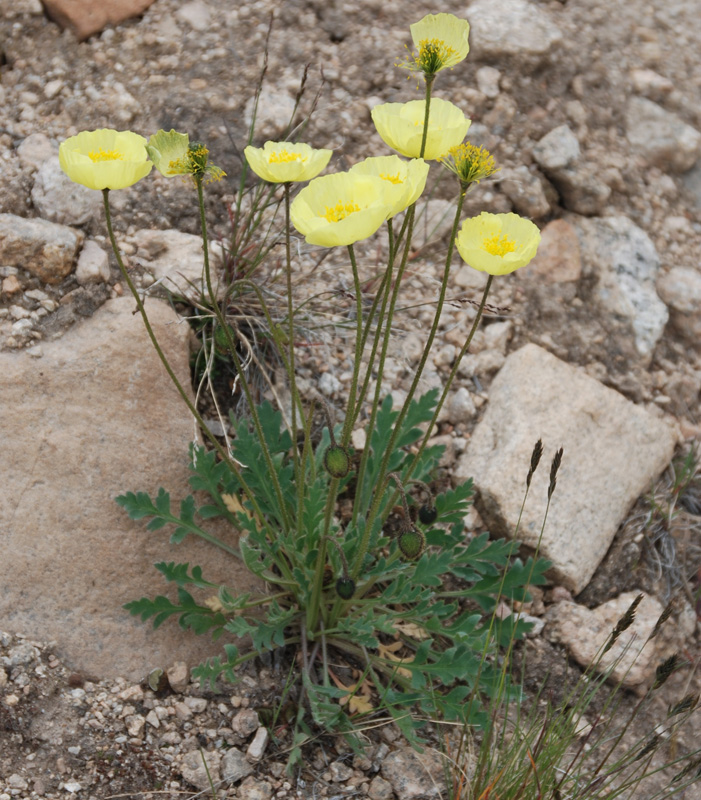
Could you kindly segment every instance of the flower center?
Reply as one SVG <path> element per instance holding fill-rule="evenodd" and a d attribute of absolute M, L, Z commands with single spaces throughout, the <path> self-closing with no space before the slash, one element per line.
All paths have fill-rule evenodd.
<path fill-rule="evenodd" d="M 334 207 L 326 207 L 325 213 L 321 215 L 329 222 L 338 222 L 344 219 L 353 213 L 360 211 L 360 207 L 356 204 L 352 203 L 343 203 L 339 201 Z"/>
<path fill-rule="evenodd" d="M 429 39 L 419 41 L 419 53 L 415 60 L 418 67 L 424 71 L 433 73 L 437 71 L 452 59 L 456 57 L 457 53 L 455 49 L 446 45 L 444 41 L 439 39 Z"/>
<path fill-rule="evenodd" d="M 403 183 L 399 173 L 395 175 L 391 175 L 382 173 L 380 173 L 380 177 L 384 180 L 388 181 L 395 185 Z"/>
<path fill-rule="evenodd" d="M 101 147 L 96 151 L 89 152 L 89 158 L 94 162 L 98 162 L 119 160 L 123 160 L 124 156 L 119 151 L 113 150 L 104 151 Z"/>
<path fill-rule="evenodd" d="M 496 233 L 494 236 L 485 238 L 482 243 L 483 249 L 490 254 L 496 256 L 503 256 L 510 252 L 514 252 L 516 248 L 515 241 L 510 239 L 505 235 L 500 236 Z"/>
<path fill-rule="evenodd" d="M 271 153 L 268 158 L 268 164 L 281 163 L 286 163 L 300 161 L 306 161 L 305 157 L 298 153 L 289 153 L 286 149 L 282 149 Z"/>

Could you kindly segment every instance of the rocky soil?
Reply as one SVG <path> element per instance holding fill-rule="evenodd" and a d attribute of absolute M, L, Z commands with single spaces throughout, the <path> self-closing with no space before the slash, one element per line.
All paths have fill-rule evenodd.
<path fill-rule="evenodd" d="M 188 682 L 186 669 L 212 650 L 167 631 L 151 634 L 119 610 L 138 594 L 162 591 L 150 563 L 170 556 L 165 540 L 144 542 L 144 529 L 124 521 L 110 499 L 119 491 L 184 486 L 191 425 L 146 360 L 105 234 L 100 195 L 68 183 L 57 165 L 58 142 L 82 130 L 108 126 L 148 134 L 171 126 L 205 142 L 228 178 L 207 188 L 212 236 L 226 249 L 256 85 L 265 66 L 255 143 L 283 135 L 306 67 L 310 65 L 296 123 L 314 108 L 304 140 L 334 150 L 330 171 L 387 151 L 369 120 L 374 103 L 417 99 L 416 83 L 392 65 L 404 55 L 409 23 L 438 10 L 468 17 L 472 49 L 465 63 L 439 77 L 435 92 L 460 106 L 473 121 L 467 138 L 490 149 L 502 170 L 468 197 L 466 214 L 514 210 L 535 220 L 544 233 L 539 256 L 531 266 L 495 284 L 492 310 L 465 361 L 436 435 L 447 447 L 445 474 L 476 477 L 481 500 L 469 523 L 509 534 L 528 447 L 541 435 L 549 452 L 564 443 L 566 455 L 559 481 L 562 499 L 545 552 L 557 563 L 552 585 L 525 610 L 536 624 L 530 646 L 540 675 L 562 663 L 567 653 L 583 664 L 592 655 L 580 645 L 609 623 L 630 591 L 645 590 L 650 604 L 641 618 L 641 638 L 670 598 L 676 598 L 669 633 L 645 657 L 630 692 L 648 684 L 657 660 L 676 650 L 698 665 L 701 544 L 698 496 L 678 493 L 669 458 L 682 456 L 701 439 L 701 270 L 701 23 L 696 0 L 632 2 L 505 0 L 427 2 L 156 0 L 139 16 L 109 25 L 83 41 L 45 16 L 40 0 L 0 0 L 0 367 L 1 425 L 7 490 L 0 499 L 0 631 L 0 681 L 0 798 L 188 797 L 208 787 L 203 757 L 224 798 L 369 797 L 375 800 L 440 797 L 443 769 L 436 749 L 417 759 L 390 725 L 371 737 L 363 758 L 332 738 L 310 744 L 303 770 L 285 776 L 287 720 L 274 717 L 285 676 L 276 664 L 260 664 L 226 692 L 209 693 Z M 156 294 L 199 275 L 199 246 L 192 194 L 184 184 L 155 176 L 113 196 L 116 233 L 140 286 Z M 350 307 L 348 270 L 341 253 L 324 254 L 299 242 L 297 297 L 322 297 L 307 319 L 299 384 L 342 407 L 352 352 L 339 325 Z M 436 291 L 455 193 L 447 175 L 435 164 L 428 182 L 435 188 L 425 204 L 384 388 L 399 398 L 408 387 Z M 442 383 L 472 321 L 484 278 L 455 259 L 449 300 L 424 388 Z M 188 335 L 165 307 L 161 322 L 186 376 Z M 367 281 L 381 268 L 386 243 L 380 235 L 356 250 Z M 700 684 L 698 674 L 688 667 L 672 679 L 655 712 Z M 151 667 L 170 667 L 167 687 L 149 688 L 144 678 Z M 272 292 L 283 290 L 275 258 L 264 271 Z M 683 751 L 701 740 L 698 721 L 675 746 Z M 501 457 L 485 466 L 486 441 Z M 644 500 L 654 484 L 657 510 Z M 125 569 L 115 568 L 115 540 Z M 179 560 L 207 558 L 195 549 Z M 701 798 L 697 784 L 682 797 Z"/>

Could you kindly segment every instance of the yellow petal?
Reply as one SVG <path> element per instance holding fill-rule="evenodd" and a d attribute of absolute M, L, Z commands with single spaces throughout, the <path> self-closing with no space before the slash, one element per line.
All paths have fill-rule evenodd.
<path fill-rule="evenodd" d="M 371 113 L 373 121 L 379 134 L 387 145 L 401 154 L 410 158 L 419 158 L 424 125 L 425 101 L 411 101 L 407 103 L 388 103 L 375 106 Z M 427 160 L 437 159 L 462 142 L 471 123 L 459 108 L 448 101 L 433 97 L 430 104 L 428 134 L 423 158 Z"/>
<path fill-rule="evenodd" d="M 149 174 L 153 165 L 147 158 L 145 138 L 130 131 L 118 131 L 110 129 L 101 129 L 93 131 L 85 131 L 62 142 L 59 149 L 59 162 L 62 169 L 72 181 L 96 190 L 127 188 Z"/>
<path fill-rule="evenodd" d="M 365 175 L 379 178 L 386 182 L 391 196 L 395 198 L 392 212 L 390 218 L 402 211 L 415 202 L 424 190 L 429 169 L 429 165 L 422 159 L 413 159 L 408 162 L 404 161 L 397 156 L 385 156 L 368 158 L 352 167 L 348 172 L 352 174 Z"/>
<path fill-rule="evenodd" d="M 172 130 L 168 132 L 161 130 L 151 136 L 146 149 L 157 170 L 166 177 L 185 174 L 188 172 L 187 159 L 189 144 L 189 136 Z"/>
<path fill-rule="evenodd" d="M 465 220 L 456 240 L 456 245 L 461 256 L 468 265 L 478 270 L 494 275 L 502 275 L 510 273 L 528 264 L 536 254 L 540 239 L 540 231 L 534 223 L 514 213 L 502 214 L 492 214 L 483 212 L 478 216 Z"/>
<path fill-rule="evenodd" d="M 393 202 L 388 184 L 379 178 L 347 173 L 337 173 L 315 179 L 299 193 L 291 205 L 290 214 L 291 220 L 296 229 L 305 236 L 307 243 L 329 247 L 347 245 L 368 237 L 375 233 L 392 212 Z"/>
<path fill-rule="evenodd" d="M 324 149 L 314 149 L 303 143 L 277 142 L 268 141 L 262 148 L 246 147 L 244 153 L 250 167 L 261 179 L 274 183 L 299 182 L 311 180 L 317 176 L 327 165 L 332 154 L 332 150 Z"/>

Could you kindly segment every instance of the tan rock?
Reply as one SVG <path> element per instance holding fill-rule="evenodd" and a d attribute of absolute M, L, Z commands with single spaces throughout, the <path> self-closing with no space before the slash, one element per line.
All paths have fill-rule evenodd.
<path fill-rule="evenodd" d="M 47 15 L 62 28 L 70 28 L 79 40 L 83 40 L 94 34 L 99 32 L 108 24 L 116 25 L 132 17 L 141 15 L 155 0 L 101 0 L 97 2 L 93 0 L 43 0 L 44 5 Z"/>
<path fill-rule="evenodd" d="M 522 279 L 541 278 L 549 283 L 573 282 L 580 279 L 582 268 L 579 241 L 576 231 L 567 221 L 559 219 L 549 223 L 541 232 L 541 242 L 536 256 L 526 270 L 517 271 L 517 276 Z"/>
<path fill-rule="evenodd" d="M 575 594 L 586 586 L 609 547 L 621 521 L 639 496 L 646 491 L 671 460 L 677 435 L 669 424 L 534 344 L 530 344 L 511 354 L 491 385 L 487 411 L 472 435 L 465 453 L 458 461 L 453 477 L 456 482 L 473 477 L 478 494 L 477 509 L 494 534 L 514 536 L 525 491 L 525 481 L 534 444 L 541 437 L 545 448 L 544 459 L 533 479 L 517 537 L 530 548 L 536 547 L 542 526 L 548 490 L 550 459 L 560 446 L 565 450 L 539 553 L 553 562 L 551 576 Z"/>
<path fill-rule="evenodd" d="M 233 558 L 189 535 L 177 548 L 169 544 L 169 531 L 147 532 L 144 522 L 132 522 L 113 498 L 129 490 L 156 494 L 160 485 L 170 491 L 174 505 L 188 493 L 188 446 L 194 432 L 191 418 L 150 345 L 131 297 L 109 301 L 91 318 L 71 329 L 60 340 L 44 343 L 44 356 L 39 366 L 24 353 L 0 353 L 1 440 L 3 444 L 3 491 L 0 495 L 0 543 L 3 563 L 0 572 L 0 617 L 6 630 L 20 632 L 36 640 L 57 640 L 56 653 L 76 670 L 104 678 L 120 676 L 139 682 L 150 669 L 182 660 L 195 664 L 221 651 L 221 645 L 180 629 L 175 619 L 166 621 L 158 630 L 130 615 L 121 607 L 127 601 L 169 593 L 169 587 L 152 565 L 160 560 L 200 564 L 207 579 L 227 582 L 239 592 L 252 588 L 249 573 Z M 149 301 L 151 322 L 181 381 L 189 382 L 187 328 L 165 303 Z M 209 530 L 234 542 L 232 530 L 206 526 Z"/>
<path fill-rule="evenodd" d="M 624 686 L 637 690 L 644 690 L 649 686 L 658 665 L 675 650 L 670 645 L 670 635 L 659 635 L 648 641 L 663 610 L 662 606 L 654 597 L 644 596 L 635 612 L 635 618 L 631 626 L 621 633 L 608 652 L 601 657 L 599 672 L 603 672 L 616 664 L 609 679 L 613 684 L 621 682 Z M 549 609 L 546 634 L 549 639 L 564 644 L 578 663 L 585 667 L 589 666 L 608 640 L 618 621 L 622 618 L 639 593 L 631 590 L 593 609 L 570 602 L 560 602 Z M 675 627 L 675 622 L 669 619 L 661 630 L 665 632 Z"/>

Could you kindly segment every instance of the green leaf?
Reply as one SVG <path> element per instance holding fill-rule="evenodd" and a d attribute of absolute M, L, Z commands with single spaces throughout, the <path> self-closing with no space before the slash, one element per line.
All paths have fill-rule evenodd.
<path fill-rule="evenodd" d="M 222 661 L 220 656 L 213 657 L 193 669 L 191 675 L 195 678 L 199 680 L 202 687 L 208 682 L 213 691 L 217 680 L 222 674 L 228 682 L 233 684 L 239 682 L 233 670 L 237 666 L 238 650 L 233 644 L 225 644 L 224 648 L 226 660 Z"/>

